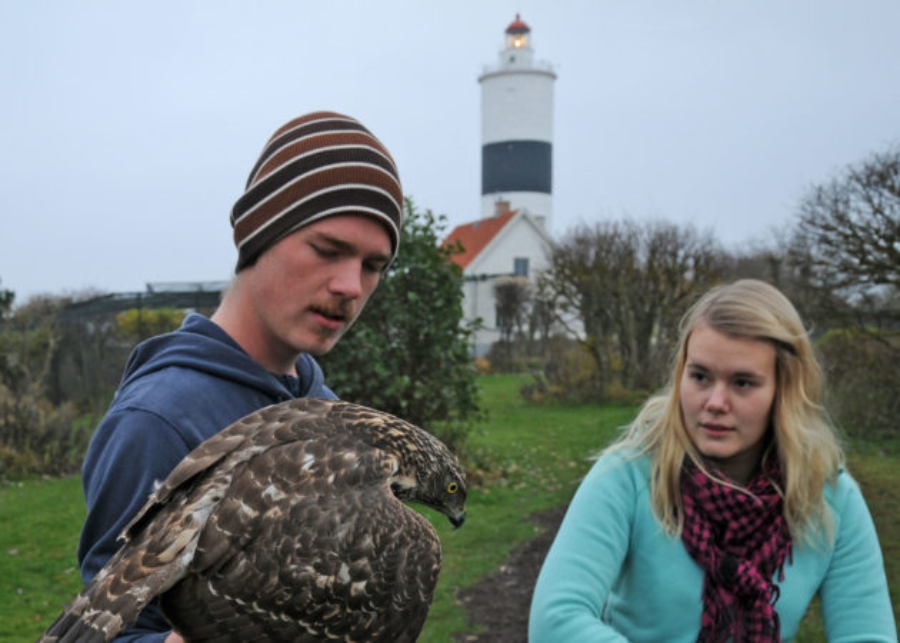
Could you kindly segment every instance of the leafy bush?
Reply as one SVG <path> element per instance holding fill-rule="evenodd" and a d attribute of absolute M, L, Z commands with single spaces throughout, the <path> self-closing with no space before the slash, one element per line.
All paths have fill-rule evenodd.
<path fill-rule="evenodd" d="M 493 343 L 485 358 L 491 367 L 491 372 L 509 374 L 525 372 L 528 366 L 527 342 L 520 340 L 498 340 Z"/>
<path fill-rule="evenodd" d="M 75 411 L 71 404 L 54 404 L 48 399 L 47 390 L 53 363 L 60 343 L 60 335 L 55 320 L 61 301 L 40 297 L 12 313 L 6 306 L 0 316 L 0 478 L 35 474 L 60 474 L 76 472 L 91 433 L 74 423 Z"/>
<path fill-rule="evenodd" d="M 454 250 L 441 246 L 438 234 L 444 220 L 428 211 L 420 212 L 407 200 L 399 255 L 354 326 L 329 354 L 319 359 L 330 385 L 342 399 L 370 406 L 394 414 L 431 431 L 456 451 L 461 449 L 479 412 L 475 369 L 469 355 L 470 327 L 462 323 L 462 272 L 450 259 Z"/>
<path fill-rule="evenodd" d="M 0 478 L 14 478 L 37 473 L 52 475 L 72 474 L 79 471 L 82 458 L 91 436 L 91 425 L 87 422 L 75 422 L 72 404 L 55 406 L 33 390 L 14 395 L 7 387 L 0 385 Z"/>
<path fill-rule="evenodd" d="M 493 371 L 493 367 L 489 359 L 484 357 L 480 357 L 475 359 L 473 364 L 476 370 L 479 375 L 490 375 Z"/>
<path fill-rule="evenodd" d="M 117 314 L 115 320 L 117 332 L 120 338 L 134 345 L 148 338 L 176 330 L 182 323 L 186 315 L 184 311 L 171 308 L 148 309 L 140 308 L 134 308 Z"/>

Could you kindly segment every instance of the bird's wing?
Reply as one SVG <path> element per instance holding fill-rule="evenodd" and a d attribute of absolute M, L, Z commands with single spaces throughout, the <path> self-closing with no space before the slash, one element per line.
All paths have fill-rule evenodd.
<path fill-rule="evenodd" d="M 254 457 L 234 480 L 227 500 L 218 505 L 202 535 L 193 566 L 194 572 L 163 596 L 161 607 L 180 632 L 192 640 L 226 640 L 237 631 L 245 641 L 261 637 L 273 640 L 314 640 L 338 635 L 361 641 L 399 641 L 412 623 L 424 624 L 440 565 L 440 544 L 429 522 L 394 497 L 387 481 L 396 464 L 394 458 L 335 432 L 325 439 L 285 444 Z"/>
<path fill-rule="evenodd" d="M 222 496 L 221 479 L 199 480 L 189 493 L 173 497 L 172 502 L 160 508 L 154 520 L 149 522 L 113 556 L 47 631 L 40 642 L 75 641 L 83 643 L 97 643 L 110 640 L 135 621 L 140 613 L 148 603 L 182 579 L 189 568 L 203 526 L 217 499 Z"/>
<path fill-rule="evenodd" d="M 346 641 L 413 641 L 425 619 L 440 566 L 440 543 L 429 522 L 399 501 L 391 491 L 390 482 L 398 470 L 398 459 L 347 429 L 353 422 L 386 426 L 396 421 L 376 412 L 340 402 L 305 399 L 268 407 L 235 423 L 198 447 L 173 471 L 123 533 L 127 542 L 57 622 L 72 624 L 72 619 L 108 640 L 134 619 L 145 604 L 159 594 L 162 610 L 189 640 L 318 640 L 321 636 L 344 632 Z M 217 624 L 212 632 L 203 629 L 207 623 Z M 392 440 L 389 429 L 381 443 Z"/>
<path fill-rule="evenodd" d="M 291 405 L 273 405 L 242 418 L 200 444 L 178 464 L 150 497 L 145 505 L 125 527 L 121 537 L 127 541 L 141 530 L 172 497 L 178 491 L 184 491 L 211 472 L 223 474 L 221 484 L 228 486 L 233 469 L 258 454 L 284 443 L 314 437 L 321 429 L 318 423 L 330 410 L 331 401 L 304 398 L 292 401 Z"/>
<path fill-rule="evenodd" d="M 147 603 L 182 580 L 193 562 L 197 546 L 207 521 L 221 501 L 229 497 L 229 489 L 235 476 L 256 455 L 287 441 L 295 440 L 318 430 L 304 424 L 304 419 L 317 419 L 327 412 L 328 405 L 310 401 L 307 409 L 305 404 L 287 413 L 285 408 L 270 407 L 236 422 L 198 446 L 172 472 L 123 531 L 122 536 L 126 542 L 48 630 L 42 641 L 66 640 L 63 636 L 86 636 L 86 640 L 107 641 L 134 621 Z M 290 423 L 296 427 L 292 432 L 285 429 Z"/>

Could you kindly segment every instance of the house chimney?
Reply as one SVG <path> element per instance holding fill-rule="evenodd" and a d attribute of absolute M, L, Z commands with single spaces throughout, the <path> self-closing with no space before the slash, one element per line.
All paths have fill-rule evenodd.
<path fill-rule="evenodd" d="M 497 199 L 495 203 L 495 209 L 494 216 L 500 216 L 509 212 L 510 206 L 510 202 L 507 200 Z"/>

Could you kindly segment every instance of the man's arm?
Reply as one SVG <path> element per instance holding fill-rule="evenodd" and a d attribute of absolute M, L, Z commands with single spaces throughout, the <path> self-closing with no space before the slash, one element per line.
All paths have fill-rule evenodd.
<path fill-rule="evenodd" d="M 123 544 L 119 537 L 123 529 L 144 505 L 156 486 L 190 450 L 176 430 L 156 415 L 145 411 L 127 409 L 110 413 L 98 427 L 83 466 L 83 483 L 87 507 L 87 518 L 81 534 L 78 555 L 84 582 L 88 583 Z M 120 641 L 132 643 L 161 643 L 171 629 L 154 604 L 145 608 L 134 627 L 124 632 Z"/>

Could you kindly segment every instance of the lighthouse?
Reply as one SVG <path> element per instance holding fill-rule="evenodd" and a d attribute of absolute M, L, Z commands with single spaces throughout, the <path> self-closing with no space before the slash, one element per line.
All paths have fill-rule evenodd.
<path fill-rule="evenodd" d="M 531 40 L 531 29 L 517 14 L 515 20 L 506 28 L 504 46 L 495 65 L 486 67 L 478 79 L 481 86 L 482 139 L 482 217 L 487 218 L 506 210 L 525 210 L 547 227 L 552 211 L 552 139 L 554 70 L 547 62 L 535 61 Z"/>

